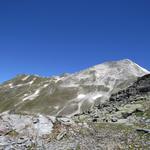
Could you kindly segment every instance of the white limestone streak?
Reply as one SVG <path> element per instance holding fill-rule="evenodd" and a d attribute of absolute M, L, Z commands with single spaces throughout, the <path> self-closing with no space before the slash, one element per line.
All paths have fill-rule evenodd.
<path fill-rule="evenodd" d="M 30 76 L 29 75 L 25 77 L 21 80 L 23 81 L 27 80 Z"/>
<path fill-rule="evenodd" d="M 24 98 L 23 97 L 23 101 L 30 100 L 32 100 L 35 99 L 38 95 L 39 97 L 40 89 L 37 89 L 34 93 Z"/>

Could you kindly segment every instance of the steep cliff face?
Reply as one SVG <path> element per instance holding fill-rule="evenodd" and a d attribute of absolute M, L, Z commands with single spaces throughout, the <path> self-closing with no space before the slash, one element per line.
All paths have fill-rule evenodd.
<path fill-rule="evenodd" d="M 20 75 L 0 85 L 0 112 L 9 111 L 19 113 L 40 113 L 52 115 L 72 116 L 72 115 L 81 113 L 89 110 L 93 107 L 95 103 L 99 103 L 108 99 L 112 93 L 114 93 L 131 85 L 137 78 L 142 76 L 148 73 L 148 71 L 142 68 L 136 64 L 129 60 L 120 60 L 122 61 L 107 62 L 87 69 L 73 74 L 69 74 L 47 78 L 43 78 L 38 76 L 30 75 Z"/>

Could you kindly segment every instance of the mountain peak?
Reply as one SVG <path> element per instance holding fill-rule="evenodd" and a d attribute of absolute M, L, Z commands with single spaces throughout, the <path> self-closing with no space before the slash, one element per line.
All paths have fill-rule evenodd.
<path fill-rule="evenodd" d="M 118 61 L 126 62 L 135 63 L 133 61 L 127 58 L 128 59 L 123 59 Z"/>
<path fill-rule="evenodd" d="M 125 71 L 130 74 L 130 73 L 134 73 L 134 75 L 139 76 L 143 76 L 145 74 L 149 74 L 150 72 L 147 70 L 143 68 L 131 60 L 129 59 L 121 59 L 123 60 L 111 61 L 105 62 L 101 64 L 95 65 L 95 66 L 88 69 L 95 69 L 96 71 L 100 70 L 101 72 L 104 71 L 110 71 L 114 73 L 114 71 L 115 69 L 117 73 L 118 72 L 122 70 L 123 71 Z"/>
<path fill-rule="evenodd" d="M 41 77 L 30 75 L 22 75 L 15 78 L 6 82 L 0 86 L 0 106 L 6 106 L 4 107 L 0 107 L 0 111 L 14 110 L 18 112 L 43 113 L 53 115 L 64 115 L 64 116 L 76 114 L 86 111 L 92 108 L 95 103 L 100 103 L 101 101 L 105 101 L 109 98 L 111 94 L 115 92 L 123 89 L 129 86 L 138 79 L 137 78 L 149 73 L 147 70 L 141 67 L 135 63 L 128 59 L 123 59 L 123 60 L 107 62 L 97 65 L 79 72 L 72 74 L 65 74 L 65 75 L 48 78 Z"/>

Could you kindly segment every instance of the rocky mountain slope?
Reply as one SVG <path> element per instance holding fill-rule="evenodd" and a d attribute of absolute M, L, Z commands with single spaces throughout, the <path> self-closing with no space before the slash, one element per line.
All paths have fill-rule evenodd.
<path fill-rule="evenodd" d="M 13 149 L 21 150 L 32 149 L 36 149 L 43 150 L 47 149 L 56 150 L 108 150 L 141 149 L 148 150 L 150 146 L 150 75 L 148 71 L 129 60 L 120 60 L 122 61 L 111 62 L 107 62 L 73 74 L 65 74 L 61 76 L 57 76 L 48 78 L 43 78 L 38 76 L 28 75 L 20 75 L 0 85 L 0 149 L 8 150 Z"/>
<path fill-rule="evenodd" d="M 133 83 L 137 78 L 144 75 L 148 73 L 148 71 L 142 68 L 136 64 L 129 60 L 120 60 L 122 61 L 107 62 L 90 68 L 73 74 L 69 74 L 47 78 L 43 78 L 38 76 L 30 75 L 20 75 L 0 85 L 0 112 L 11 111 L 17 113 L 40 113 L 58 116 L 58 115 L 65 116 L 71 116 L 78 113 L 90 110 L 94 105 L 96 103 L 107 100 L 111 94 L 127 87 Z"/>

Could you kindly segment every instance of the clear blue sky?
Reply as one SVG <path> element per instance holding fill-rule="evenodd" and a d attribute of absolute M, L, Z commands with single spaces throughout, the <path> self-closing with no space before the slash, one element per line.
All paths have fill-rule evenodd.
<path fill-rule="evenodd" d="M 93 65 L 101 63 L 104 61 L 115 60 L 126 58 L 128 58 L 134 61 L 140 65 L 150 70 L 150 0 L 1 0 L 0 3 L 0 82 L 8 79 L 18 74 L 24 73 L 33 74 L 37 74 L 45 76 L 60 74 L 66 72 L 75 72 Z"/>

